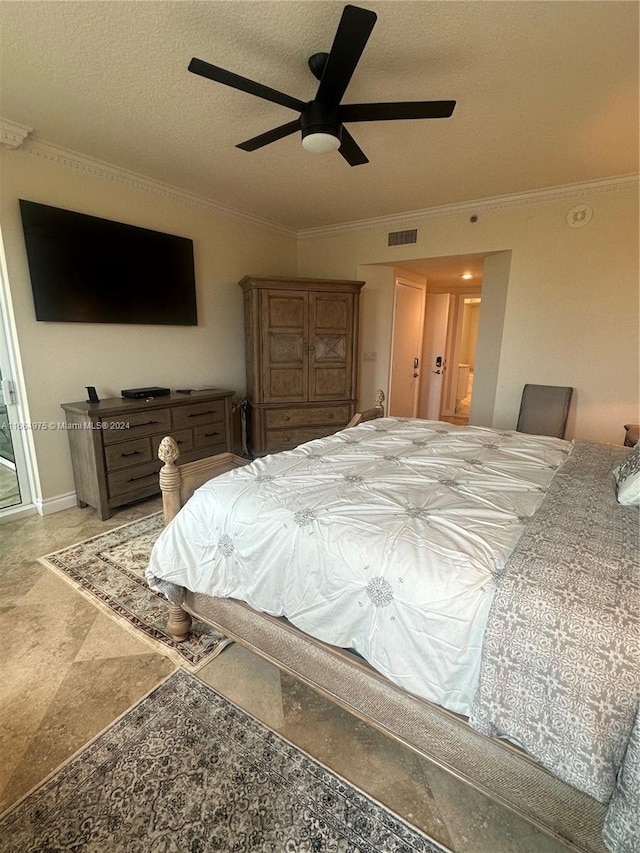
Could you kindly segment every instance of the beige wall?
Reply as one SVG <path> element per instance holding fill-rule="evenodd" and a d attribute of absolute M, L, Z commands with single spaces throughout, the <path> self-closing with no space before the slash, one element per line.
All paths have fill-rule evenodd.
<path fill-rule="evenodd" d="M 514 428 L 524 383 L 571 385 L 576 388 L 567 437 L 622 443 L 624 423 L 639 421 L 639 320 L 638 187 L 622 184 L 582 194 L 473 210 L 429 216 L 410 226 L 419 228 L 417 245 L 387 248 L 386 233 L 404 226 L 400 223 L 302 236 L 298 246 L 299 274 L 371 279 L 373 293 L 367 298 L 368 286 L 363 289 L 362 336 L 369 341 L 374 330 L 390 335 L 389 308 L 394 278 L 366 265 L 385 263 L 401 267 L 403 259 L 490 252 L 502 253 L 486 260 L 480 322 L 472 419 L 501 428 Z M 360 397 L 368 402 L 377 386 L 386 390 L 387 369 L 380 361 L 389 350 L 389 341 L 376 340 L 378 359 L 374 369 L 362 363 Z M 569 228 L 566 215 L 573 206 L 584 203 L 594 209 L 591 221 L 582 228 Z M 499 286 L 494 300 L 486 287 L 495 258 L 498 278 L 507 275 L 506 293 Z M 470 223 L 472 213 L 478 213 L 478 222 Z M 480 377 L 481 367 L 493 375 Z"/>
<path fill-rule="evenodd" d="M 159 385 L 174 388 L 206 385 L 232 389 L 243 395 L 245 389 L 243 301 L 237 281 L 246 274 L 296 275 L 296 238 L 242 220 L 229 218 L 187 203 L 82 173 L 19 151 L 0 151 L 0 204 L 2 232 L 11 299 L 22 364 L 29 421 L 63 421 L 60 403 L 85 399 L 85 385 L 95 385 L 100 397 L 119 396 L 121 388 Z M 199 323 L 197 327 L 46 323 L 35 320 L 18 204 L 19 197 L 191 238 L 194 242 Z M 63 430 L 31 433 L 37 464 L 36 498 L 45 501 L 74 491 L 67 439 Z"/>
<path fill-rule="evenodd" d="M 171 387 L 213 385 L 244 393 L 244 325 L 238 280 L 245 274 L 321 276 L 365 279 L 360 316 L 360 400 L 367 405 L 378 386 L 387 391 L 392 327 L 394 279 L 404 259 L 493 252 L 486 260 L 472 414 L 473 421 L 507 429 L 515 425 L 522 386 L 527 382 L 573 385 L 576 390 L 568 436 L 621 443 L 623 422 L 639 421 L 638 189 L 629 185 L 570 197 L 428 216 L 418 223 L 419 241 L 415 246 L 386 248 L 386 233 L 401 225 L 337 229 L 329 234 L 293 236 L 157 194 L 93 176 L 17 151 L 1 150 L 0 155 L 0 211 L 10 295 L 24 377 L 23 400 L 29 421 L 61 421 L 60 403 L 85 398 L 85 385 L 94 384 L 102 397 L 119 394 L 121 388 L 159 384 Z M 199 324 L 197 328 L 43 323 L 35 320 L 17 200 L 21 197 L 193 238 L 198 292 Z M 36 458 L 36 498 L 45 503 L 74 491 L 66 436 L 62 430 L 30 434 Z M 570 229 L 566 220 L 569 209 L 582 201 L 593 208 L 593 218 L 584 228 Z M 376 353 L 375 361 L 363 361 L 363 353 Z M 476 224 L 468 221 L 472 212 L 479 214 Z"/>

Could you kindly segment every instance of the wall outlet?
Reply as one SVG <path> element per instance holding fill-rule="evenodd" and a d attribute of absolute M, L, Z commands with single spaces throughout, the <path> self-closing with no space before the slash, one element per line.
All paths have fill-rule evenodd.
<path fill-rule="evenodd" d="M 365 351 L 363 356 L 363 360 L 366 362 L 375 362 L 377 357 L 377 353 L 375 352 L 369 351 Z"/>

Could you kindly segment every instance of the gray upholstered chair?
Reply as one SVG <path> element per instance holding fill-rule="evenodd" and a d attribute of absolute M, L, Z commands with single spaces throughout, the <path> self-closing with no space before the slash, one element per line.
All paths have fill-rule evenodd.
<path fill-rule="evenodd" d="M 573 391 L 572 387 L 525 384 L 523 391 L 516 430 L 525 433 L 563 438 L 565 431 L 569 408 Z"/>

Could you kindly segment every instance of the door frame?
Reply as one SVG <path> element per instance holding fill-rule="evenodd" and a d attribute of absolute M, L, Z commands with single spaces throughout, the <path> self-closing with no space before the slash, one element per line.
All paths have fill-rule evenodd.
<path fill-rule="evenodd" d="M 9 422 L 15 424 L 28 424 L 23 403 L 24 395 L 24 385 L 10 292 L 2 232 L 0 228 L 0 363 L 3 380 L 7 380 L 11 389 L 10 400 L 6 401 Z M 20 498 L 20 503 L 0 509 L 0 521 L 5 521 L 24 515 L 36 514 L 37 510 L 34 503 L 35 485 L 33 459 L 33 449 L 29 442 L 30 436 L 26 429 L 13 429 L 11 433 Z"/>

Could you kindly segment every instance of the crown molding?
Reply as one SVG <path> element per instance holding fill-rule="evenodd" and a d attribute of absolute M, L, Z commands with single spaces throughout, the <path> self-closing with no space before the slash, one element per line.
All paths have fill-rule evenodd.
<path fill-rule="evenodd" d="M 620 176 L 591 182 L 571 184 L 503 196 L 464 202 L 308 229 L 295 230 L 198 195 L 45 141 L 32 138 L 33 128 L 0 117 L 0 144 L 57 164 L 86 175 L 118 183 L 133 189 L 149 192 L 164 198 L 300 240 L 328 237 L 362 231 L 405 228 L 417 224 L 427 218 L 468 214 L 530 204 L 550 202 L 638 186 L 639 175 Z"/>
<path fill-rule="evenodd" d="M 237 220 L 291 237 L 296 237 L 296 231 L 258 217 L 210 200 L 198 195 L 62 147 L 42 140 L 25 137 L 20 147 L 21 152 L 25 153 L 70 169 L 78 173 L 114 182 L 136 190 L 140 190 L 225 217 Z M 0 120 L 0 129 L 14 123 Z"/>
<path fill-rule="evenodd" d="M 33 132 L 33 128 L 5 119 L 0 118 L 0 143 L 6 147 L 12 149 L 20 148 L 28 135 Z"/>
<path fill-rule="evenodd" d="M 544 203 L 612 191 L 639 186 L 640 175 L 627 175 L 595 181 L 571 184 L 491 198 L 475 200 L 380 217 L 297 231 L 298 240 L 337 236 L 346 233 L 362 231 L 407 228 L 417 225 L 426 218 L 449 216 L 464 214 L 468 215 L 484 211 L 534 204 Z"/>

